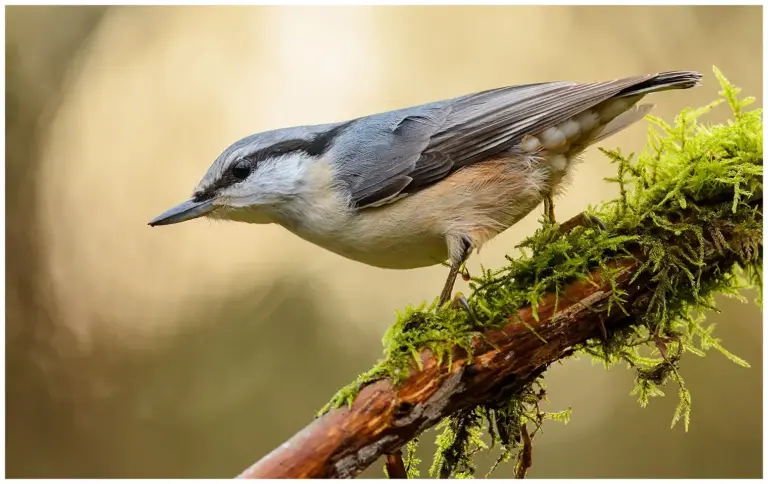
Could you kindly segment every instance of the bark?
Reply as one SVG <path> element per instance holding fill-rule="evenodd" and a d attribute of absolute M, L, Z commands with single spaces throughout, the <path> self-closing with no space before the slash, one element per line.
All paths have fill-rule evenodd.
<path fill-rule="evenodd" d="M 378 380 L 362 389 L 351 407 L 334 409 L 318 419 L 241 474 L 239 478 L 348 478 L 356 476 L 380 456 L 397 452 L 404 444 L 457 411 L 508 398 L 543 373 L 549 365 L 573 353 L 574 347 L 593 338 L 605 338 L 605 334 L 634 323 L 643 314 L 655 286 L 647 277 L 641 277 L 630 285 L 629 281 L 644 259 L 639 251 L 631 256 L 618 257 L 606 263 L 609 269 L 618 269 L 613 286 L 599 269 L 591 274 L 592 281 L 575 281 L 563 289 L 557 300 L 554 294 L 546 295 L 537 307 L 538 320 L 529 306 L 509 317 L 509 324 L 499 330 L 488 330 L 474 341 L 472 362 L 463 350 L 455 348 L 453 363 L 449 369 L 445 362 L 439 366 L 436 359 L 427 349 L 420 353 L 423 370 L 413 369 L 407 379 L 394 388 L 389 379 Z M 718 270 L 736 260 L 736 251 L 720 252 L 709 243 L 705 258 L 711 265 L 708 270 Z M 625 291 L 627 315 L 617 308 L 606 314 L 613 287 Z M 738 228 L 725 233 L 727 238 L 738 238 Z M 521 319 L 533 328 L 535 333 L 522 324 Z"/>

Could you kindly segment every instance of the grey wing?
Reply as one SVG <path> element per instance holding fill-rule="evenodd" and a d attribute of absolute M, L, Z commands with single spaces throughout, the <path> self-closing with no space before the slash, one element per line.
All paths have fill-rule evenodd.
<path fill-rule="evenodd" d="M 527 134 L 534 134 L 570 118 L 612 97 L 639 94 L 667 88 L 685 88 L 697 85 L 700 74 L 686 72 L 640 76 L 604 82 L 583 84 L 566 82 L 555 82 L 506 87 L 482 92 L 413 108 L 372 116 L 358 120 L 354 138 L 364 144 L 346 151 L 352 156 L 342 164 L 348 167 L 346 175 L 355 182 L 349 184 L 353 203 L 359 208 L 380 205 L 417 191 L 438 181 L 464 166 L 487 159 L 513 147 Z"/>
<path fill-rule="evenodd" d="M 604 101 L 621 93 L 628 88 L 639 84 L 653 76 L 642 76 L 598 83 L 583 84 L 566 82 L 556 82 L 507 87 L 475 94 L 456 99 L 451 106 L 452 110 L 443 129 L 436 133 L 424 154 L 438 153 L 451 159 L 455 169 L 493 156 L 516 145 L 527 134 L 533 134 L 566 120 Z"/>
<path fill-rule="evenodd" d="M 378 206 L 395 198 L 413 182 L 415 177 L 420 180 L 432 176 L 438 179 L 447 175 L 449 169 L 438 155 L 426 155 L 425 151 L 434 135 L 445 123 L 447 111 L 444 101 L 427 105 L 379 114 L 355 120 L 338 140 L 331 156 L 337 166 L 339 178 L 344 182 L 351 195 L 353 205 L 359 208 Z"/>

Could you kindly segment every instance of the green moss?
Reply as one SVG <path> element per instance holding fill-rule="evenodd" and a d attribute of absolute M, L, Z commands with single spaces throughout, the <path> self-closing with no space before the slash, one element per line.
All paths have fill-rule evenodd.
<path fill-rule="evenodd" d="M 739 100 L 736 87 L 732 86 L 715 67 L 714 72 L 722 87 L 721 99 L 699 110 L 686 109 L 670 124 L 654 117 L 647 147 L 640 156 L 625 156 L 617 150 L 602 150 L 617 166 L 617 176 L 606 180 L 619 185 L 620 197 L 590 211 L 604 222 L 608 230 L 579 227 L 564 235 L 547 222 L 519 245 L 520 257 L 508 259 L 508 265 L 496 271 L 485 270 L 470 282 L 472 293 L 468 299 L 477 320 L 470 320 L 464 311 L 433 305 L 407 309 L 384 336 L 384 359 L 336 395 L 322 411 L 350 403 L 362 386 L 383 376 L 398 384 L 419 361 L 418 349 L 429 348 L 441 362 L 450 363 L 451 347 L 459 346 L 469 351 L 472 340 L 482 331 L 507 325 L 509 316 L 529 304 L 535 312 L 540 299 L 547 293 L 558 293 L 571 281 L 588 279 L 593 269 L 603 268 L 603 277 L 614 280 L 606 262 L 640 248 L 647 258 L 633 277 L 648 277 L 654 290 L 644 314 L 633 313 L 633 325 L 611 333 L 606 341 L 590 341 L 576 349 L 603 362 L 607 367 L 622 362 L 636 371 L 635 393 L 642 406 L 652 397 L 664 395 L 660 388 L 670 379 L 678 383 L 680 401 L 671 424 L 682 420 L 687 430 L 690 420 L 691 397 L 677 368 L 683 353 L 703 354 L 713 348 L 743 367 L 748 364 L 725 350 L 702 317 L 702 311 L 714 309 L 713 294 L 722 293 L 738 296 L 738 291 L 747 286 L 762 288 L 762 210 L 749 203 L 762 196 L 762 110 L 745 110 L 754 99 Z M 479 437 L 484 428 L 491 437 L 491 446 L 501 448 L 498 464 L 518 454 L 523 426 L 530 423 L 536 431 L 545 419 L 567 420 L 568 413 L 546 414 L 537 408 L 544 395 L 540 377 L 507 401 L 465 410 L 444 420 L 431 475 L 471 478 L 475 471 L 471 456 L 486 445 Z M 724 125 L 704 126 L 697 119 L 724 101 L 730 106 L 734 118 Z M 622 291 L 615 289 L 606 312 L 629 312 Z M 730 263 L 713 266 L 705 264 L 705 250 L 714 247 Z M 722 232 L 736 230 L 738 243 L 727 241 Z"/>

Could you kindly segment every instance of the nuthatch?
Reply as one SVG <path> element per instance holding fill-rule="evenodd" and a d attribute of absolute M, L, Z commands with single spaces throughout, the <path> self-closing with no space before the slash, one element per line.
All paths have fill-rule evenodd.
<path fill-rule="evenodd" d="M 595 83 L 551 82 L 505 87 L 337 123 L 280 129 L 251 135 L 230 145 L 213 163 L 189 199 L 150 221 L 151 226 L 177 223 L 203 216 L 252 223 L 277 223 L 306 240 L 348 258 L 377 267 L 403 269 L 423 267 L 449 261 L 451 269 L 439 303 L 449 300 L 458 271 L 470 252 L 519 221 L 542 202 L 562 187 L 577 157 L 589 146 L 623 129 L 645 116 L 653 105 L 636 105 L 646 94 L 671 89 L 686 89 L 700 85 L 701 74 L 690 71 L 673 71 Z"/>

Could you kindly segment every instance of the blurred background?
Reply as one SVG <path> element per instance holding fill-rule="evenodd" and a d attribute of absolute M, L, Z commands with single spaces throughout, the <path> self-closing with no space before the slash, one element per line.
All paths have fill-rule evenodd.
<path fill-rule="evenodd" d="M 711 102 L 720 90 L 710 71 L 715 64 L 762 107 L 762 7 L 7 7 L 6 12 L 6 239 L 7 294 L 6 463 L 8 477 L 231 477 L 302 428 L 338 388 L 375 363 L 381 354 L 380 339 L 398 309 L 438 296 L 447 270 L 439 267 L 400 272 L 367 267 L 315 247 L 279 227 L 198 221 L 150 230 L 146 221 L 188 196 L 213 159 L 231 142 L 254 132 L 286 126 L 336 121 L 506 85 L 553 80 L 596 81 L 662 70 L 693 69 L 706 74 L 702 89 L 655 94 L 656 114 L 669 119 L 682 108 Z M 719 297 L 720 314 L 709 315 L 726 347 L 753 365 L 742 369 L 715 352 L 705 359 L 687 355 L 681 366 L 693 396 L 692 429 L 669 428 L 678 396 L 675 384 L 643 410 L 632 395 L 633 374 L 621 366 L 608 371 L 584 358 L 553 366 L 546 378 L 552 411 L 574 408 L 570 424 L 548 423 L 536 440 L 531 477 L 754 477 L 762 476 L 762 314 L 755 305 Z M 618 194 L 602 178 L 614 172 L 606 157 L 591 149 L 556 211 L 562 220 Z M 500 266 L 515 244 L 537 226 L 538 210 L 471 259 L 469 269 Z M 645 121 L 603 143 L 630 152 L 644 146 Z M 433 435 L 422 438 L 423 476 L 431 459 Z M 729 110 L 722 106 L 706 119 L 724 122 Z M 500 466 L 495 477 L 512 477 L 512 465 Z M 379 462 L 363 475 L 382 477 Z M 481 476 L 494 458 L 479 458 Z"/>

